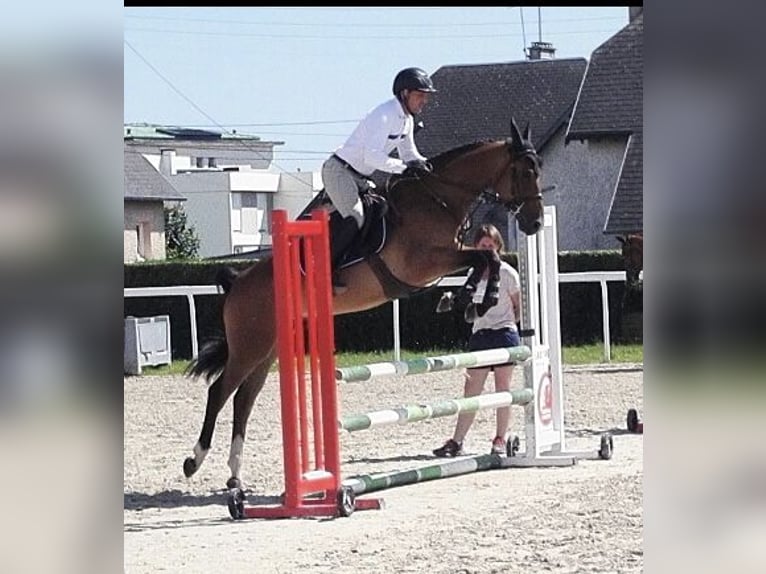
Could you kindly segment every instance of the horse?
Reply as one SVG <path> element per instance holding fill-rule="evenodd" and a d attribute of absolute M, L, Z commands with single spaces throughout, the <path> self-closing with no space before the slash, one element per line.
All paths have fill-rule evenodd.
<path fill-rule="evenodd" d="M 521 230 L 527 234 L 535 234 L 542 226 L 541 162 L 531 141 L 529 124 L 522 134 L 512 117 L 510 139 L 475 142 L 461 146 L 431 158 L 432 171 L 427 174 L 392 176 L 386 187 L 389 215 L 395 215 L 382 250 L 340 271 L 340 279 L 348 288 L 333 295 L 333 314 L 338 315 L 366 310 L 426 288 L 442 277 L 473 267 L 474 271 L 460 294 L 463 301 L 470 300 L 483 271 L 490 267 L 490 277 L 497 278 L 500 260 L 495 252 L 463 247 L 462 237 L 473 204 L 482 198 L 498 202 L 514 215 Z M 277 354 L 272 259 L 265 259 L 255 263 L 235 277 L 227 275 L 223 306 L 224 334 L 204 342 L 196 359 L 190 363 L 186 374 L 191 377 L 204 377 L 210 383 L 202 428 L 192 456 L 184 460 L 183 471 L 188 479 L 198 470 L 209 450 L 218 413 L 233 393 L 233 427 L 228 465 L 232 473 L 226 484 L 227 488 L 242 488 L 241 469 L 247 421 Z M 488 287 L 482 305 L 487 307 L 497 302 L 497 291 Z"/>
<path fill-rule="evenodd" d="M 635 286 L 639 280 L 639 275 L 643 268 L 643 233 L 636 233 L 623 236 L 617 236 L 617 240 L 622 244 L 622 255 L 626 273 L 626 281 L 628 286 Z"/>

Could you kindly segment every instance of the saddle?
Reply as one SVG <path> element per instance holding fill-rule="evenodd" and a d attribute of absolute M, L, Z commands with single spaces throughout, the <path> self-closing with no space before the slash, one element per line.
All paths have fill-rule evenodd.
<path fill-rule="evenodd" d="M 369 189 L 360 195 L 363 203 L 364 213 L 364 225 L 358 232 L 349 250 L 344 254 L 338 269 L 346 268 L 382 250 L 393 223 L 388 215 L 388 204 L 385 197 Z M 303 220 L 310 219 L 312 211 L 319 208 L 328 210 L 329 214 L 330 234 L 332 243 L 333 229 L 337 228 L 339 223 L 343 218 L 335 209 L 326 191 L 322 189 L 303 210 L 296 220 Z"/>

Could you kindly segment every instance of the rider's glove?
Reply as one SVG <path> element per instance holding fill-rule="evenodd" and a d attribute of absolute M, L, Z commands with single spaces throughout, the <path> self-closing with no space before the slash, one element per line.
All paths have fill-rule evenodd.
<path fill-rule="evenodd" d="M 432 167 L 429 162 L 421 160 L 414 160 L 407 162 L 407 166 L 402 175 L 408 176 L 412 176 L 416 177 L 432 173 Z"/>

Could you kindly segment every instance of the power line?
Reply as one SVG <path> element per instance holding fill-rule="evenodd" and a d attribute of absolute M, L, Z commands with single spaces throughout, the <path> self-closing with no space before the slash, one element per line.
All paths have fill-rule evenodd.
<path fill-rule="evenodd" d="M 124 39 L 124 43 L 132 51 L 156 74 L 175 92 L 194 108 L 223 132 L 230 135 L 234 135 L 222 126 L 180 90 L 141 54 L 137 51 L 127 39 Z M 303 184 L 304 182 L 283 169 L 279 164 L 259 150 L 248 147 L 249 150 L 266 159 L 271 159 L 270 163 L 285 173 L 285 175 L 292 177 Z M 246 147 L 247 143 L 243 142 Z"/>
<path fill-rule="evenodd" d="M 316 125 L 345 124 L 350 123 L 357 124 L 361 119 L 348 119 L 346 120 L 325 120 L 317 121 L 295 122 L 283 122 L 261 123 L 250 123 L 232 122 L 221 124 L 220 125 L 232 127 L 265 127 L 276 126 L 274 127 L 289 126 Z M 192 127 L 196 128 L 213 127 L 213 124 L 184 124 L 185 127 Z"/>
<path fill-rule="evenodd" d="M 520 14 L 520 18 L 522 33 L 522 50 L 525 57 L 527 56 L 526 49 L 527 46 L 525 29 L 523 11 L 523 7 L 519 7 Z"/>
<path fill-rule="evenodd" d="M 238 25 L 277 26 L 312 27 L 326 28 L 330 27 L 347 28 L 351 25 L 358 28 L 401 28 L 406 29 L 468 27 L 483 27 L 515 25 L 515 22 L 479 22 L 473 23 L 469 22 L 451 23 L 430 23 L 426 22 L 417 24 L 361 23 L 315 23 L 299 22 L 240 20 L 182 17 L 160 16 L 147 16 L 124 14 L 125 19 L 157 21 L 184 22 L 231 24 Z M 600 21 L 616 21 L 626 19 L 621 16 L 603 16 L 601 17 L 586 17 L 549 19 L 548 22 L 577 22 Z"/>
<path fill-rule="evenodd" d="M 319 34 L 294 34 L 290 33 L 280 34 L 255 32 L 247 33 L 224 31 L 219 32 L 211 31 L 175 30 L 153 28 L 125 28 L 125 32 L 139 32 L 199 36 L 252 37 L 278 39 L 290 39 L 351 40 L 355 41 L 366 40 L 425 41 L 443 39 L 476 39 L 499 38 L 517 38 L 521 34 L 513 33 L 473 34 L 461 35 L 457 34 L 449 35 L 417 35 L 397 36 L 387 35 L 383 36 L 363 35 L 351 36 Z M 613 29 L 607 30 L 589 30 L 565 31 L 548 34 L 553 37 L 582 34 L 591 34 L 614 33 Z"/>

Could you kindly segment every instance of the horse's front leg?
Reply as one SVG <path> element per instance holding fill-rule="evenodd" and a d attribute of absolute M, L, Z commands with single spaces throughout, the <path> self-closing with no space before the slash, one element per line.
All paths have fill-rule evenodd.
<path fill-rule="evenodd" d="M 491 256 L 488 262 L 488 275 L 487 286 L 482 301 L 481 305 L 486 308 L 479 316 L 483 316 L 488 309 L 498 304 L 499 300 L 500 268 L 501 261 L 498 255 L 495 251 L 489 251 Z"/>
<path fill-rule="evenodd" d="M 472 264 L 473 270 L 469 275 L 465 283 L 459 290 L 455 300 L 456 304 L 461 308 L 466 306 L 471 303 L 476 292 L 476 288 L 484 273 L 489 263 L 486 252 L 479 250 L 475 250 L 472 259 Z"/>
<path fill-rule="evenodd" d="M 464 312 L 464 317 L 467 323 L 473 323 L 477 318 L 485 315 L 490 308 L 498 304 L 499 300 L 499 289 L 500 279 L 499 275 L 500 265 L 500 259 L 496 252 L 492 251 L 487 264 L 488 270 L 488 274 L 487 285 L 481 302 L 477 304 L 472 302 L 468 303 Z"/>
<path fill-rule="evenodd" d="M 482 277 L 493 254 L 489 251 L 470 248 L 461 250 L 442 248 L 444 247 L 423 252 L 422 267 L 437 270 L 441 276 L 461 269 L 472 268 L 472 270 L 463 286 L 458 290 L 456 295 L 450 292 L 445 292 L 436 309 L 438 313 L 454 310 L 456 306 L 461 310 L 472 301 L 478 284 Z"/>

